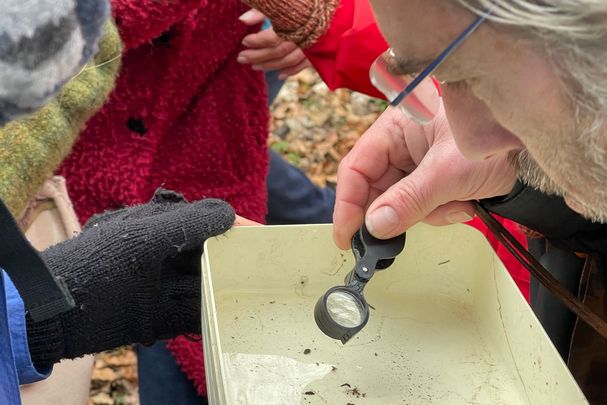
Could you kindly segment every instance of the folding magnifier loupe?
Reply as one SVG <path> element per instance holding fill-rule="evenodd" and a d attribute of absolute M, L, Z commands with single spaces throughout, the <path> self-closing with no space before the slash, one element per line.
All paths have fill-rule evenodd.
<path fill-rule="evenodd" d="M 352 239 L 352 249 L 356 262 L 354 268 L 345 278 L 345 285 L 331 288 L 318 300 L 314 312 L 315 320 L 321 331 L 331 338 L 338 339 L 344 344 L 365 327 L 369 317 L 369 307 L 364 296 L 364 288 L 376 271 L 385 269 L 392 265 L 396 256 L 401 253 L 405 245 L 406 233 L 390 239 L 382 240 L 373 237 L 368 231 L 364 224 Z"/>

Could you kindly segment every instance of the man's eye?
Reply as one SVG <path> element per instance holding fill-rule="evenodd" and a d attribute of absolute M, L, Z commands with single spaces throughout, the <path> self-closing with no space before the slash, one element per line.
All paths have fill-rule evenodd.
<path fill-rule="evenodd" d="M 448 75 L 443 74 L 443 72 L 436 72 L 432 74 L 434 75 L 433 76 L 439 83 L 444 84 L 448 84 L 453 82 L 457 82 L 459 80 L 452 80 L 455 78 L 453 78 Z"/>
<path fill-rule="evenodd" d="M 438 77 L 436 77 L 440 84 L 444 86 L 448 86 L 453 89 L 458 89 L 471 88 L 477 81 L 476 79 L 444 80 L 442 80 Z"/>
<path fill-rule="evenodd" d="M 452 81 L 436 77 L 440 84 L 444 86 L 457 86 L 462 82 L 460 81 Z"/>
<path fill-rule="evenodd" d="M 442 87 L 446 87 L 447 88 L 451 91 L 463 91 L 468 89 L 469 85 L 467 81 L 465 80 L 461 80 L 457 81 L 442 81 L 440 82 Z"/>

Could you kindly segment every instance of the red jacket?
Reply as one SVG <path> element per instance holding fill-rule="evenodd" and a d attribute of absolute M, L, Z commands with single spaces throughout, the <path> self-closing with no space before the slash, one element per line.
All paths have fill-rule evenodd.
<path fill-rule="evenodd" d="M 91 119 L 60 171 L 68 180 L 71 197 L 81 221 L 86 221 L 93 213 L 148 201 L 159 186 L 182 192 L 190 200 L 212 197 L 226 199 L 241 215 L 263 223 L 266 211 L 266 191 L 268 114 L 265 84 L 262 75 L 236 62 L 236 56 L 241 49 L 241 42 L 248 29 L 237 19 L 247 8 L 238 0 L 190 0 L 170 1 L 144 0 L 113 0 L 113 12 L 125 46 L 122 69 L 114 91 L 105 107 Z M 202 394 L 206 391 L 201 344 L 177 338 L 170 346 L 179 363 Z"/>
<path fill-rule="evenodd" d="M 374 15 L 368 0 L 341 0 L 330 27 L 327 32 L 311 47 L 305 50 L 306 55 L 330 89 L 347 88 L 379 98 L 385 98 L 371 83 L 369 77 L 369 69 L 371 65 L 380 54 L 387 50 L 389 46 L 380 31 L 375 21 Z"/>
<path fill-rule="evenodd" d="M 384 96 L 374 88 L 369 79 L 369 70 L 371 65 L 380 54 L 387 50 L 389 46 L 379 30 L 368 0 L 341 0 L 340 4 L 329 29 L 313 46 L 305 50 L 306 55 L 330 89 L 343 88 L 349 88 L 376 97 L 384 98 Z M 527 300 L 529 299 L 529 273 L 497 240 L 494 236 L 479 219 L 475 218 L 469 224 L 480 230 L 485 235 L 496 252 L 505 265 L 521 291 Z M 502 219 L 502 224 L 526 247 L 526 241 L 524 235 L 520 232 L 513 222 Z"/>

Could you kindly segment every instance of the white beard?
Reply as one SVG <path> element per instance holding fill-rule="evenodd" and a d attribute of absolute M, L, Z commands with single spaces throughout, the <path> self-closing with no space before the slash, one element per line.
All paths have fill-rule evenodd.
<path fill-rule="evenodd" d="M 526 184 L 548 195 L 556 195 L 562 197 L 567 197 L 569 193 L 550 178 L 534 159 L 525 151 L 510 154 L 509 161 L 516 169 L 520 179 Z M 597 183 L 603 187 L 588 186 L 586 195 L 582 196 L 575 195 L 575 199 L 581 209 L 581 215 L 594 222 L 607 223 L 607 182 L 600 181 L 596 176 L 592 176 L 592 171 L 583 172 L 584 168 L 584 163 L 590 162 L 579 161 L 580 167 L 579 173 L 584 173 L 578 176 L 581 185 L 584 180 L 592 179 L 593 181 L 583 183 L 595 184 Z M 594 170 L 595 173 L 600 171 L 603 177 L 607 175 L 607 167 L 605 170 Z"/>

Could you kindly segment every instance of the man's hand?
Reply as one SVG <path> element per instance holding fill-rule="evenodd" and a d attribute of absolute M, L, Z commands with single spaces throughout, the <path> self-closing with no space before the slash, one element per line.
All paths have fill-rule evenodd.
<path fill-rule="evenodd" d="M 436 225 L 441 225 L 468 221 L 475 215 L 470 200 L 493 197 L 510 193 L 516 179 L 515 170 L 508 164 L 506 155 L 495 156 L 483 161 L 470 161 L 463 157 L 454 142 L 450 128 L 442 108 L 437 117 L 427 126 L 418 125 L 407 118 L 398 110 L 390 107 L 362 137 L 341 163 L 338 172 L 336 204 L 334 214 L 334 240 L 341 249 L 349 249 L 352 236 L 365 221 L 370 233 L 379 238 L 389 238 L 404 232 L 413 225 L 421 221 Z"/>
<path fill-rule="evenodd" d="M 254 70 L 279 70 L 279 79 L 283 80 L 292 75 L 296 74 L 306 68 L 311 66 L 304 53 L 295 43 L 283 40 L 276 33 L 272 27 L 257 33 L 247 35 L 243 40 L 243 44 L 249 48 L 238 55 L 237 62 L 244 64 L 251 64 Z M 261 23 L 266 19 L 264 15 L 255 9 L 251 9 L 240 17 L 241 21 L 250 26 L 256 25 Z"/>

